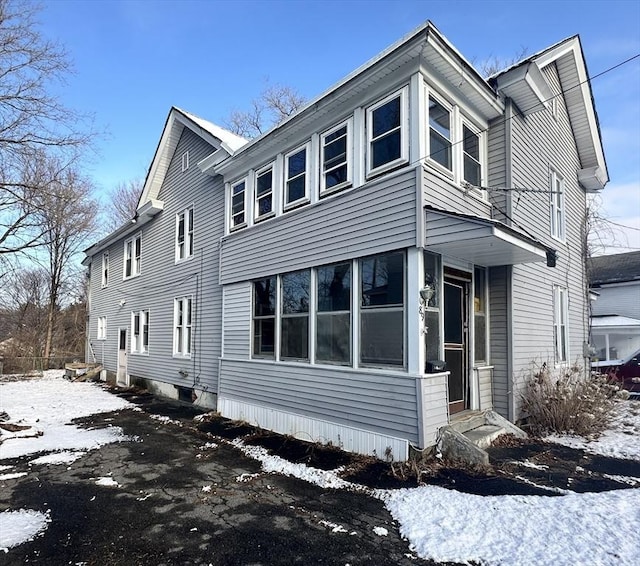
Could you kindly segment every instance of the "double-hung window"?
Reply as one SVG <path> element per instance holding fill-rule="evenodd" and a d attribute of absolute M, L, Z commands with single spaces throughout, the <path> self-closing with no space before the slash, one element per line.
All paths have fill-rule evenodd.
<path fill-rule="evenodd" d="M 482 184 L 481 171 L 480 140 L 480 136 L 467 126 L 463 124 L 463 180 L 472 185 L 479 188 Z"/>
<path fill-rule="evenodd" d="M 192 339 L 192 322 L 193 318 L 192 299 L 189 295 L 188 297 L 176 298 L 174 301 L 174 332 L 173 353 L 177 356 L 190 357 L 191 353 Z"/>
<path fill-rule="evenodd" d="M 565 237 L 565 215 L 564 192 L 564 183 L 563 178 L 554 170 L 550 170 L 550 214 L 551 236 L 559 240 L 564 241 Z"/>
<path fill-rule="evenodd" d="M 257 357 L 275 358 L 275 331 L 277 280 L 275 276 L 263 279 L 253 282 L 253 355 Z"/>
<path fill-rule="evenodd" d="M 280 358 L 287 359 L 309 360 L 309 318 L 310 288 L 310 270 L 305 270 L 281 275 L 281 327 Z"/>
<path fill-rule="evenodd" d="M 140 233 L 126 240 L 124 244 L 124 279 L 135 276 L 140 275 L 141 259 L 141 235 Z"/>
<path fill-rule="evenodd" d="M 554 352 L 556 364 L 566 363 L 568 360 L 568 350 L 569 346 L 568 339 L 568 330 L 567 326 L 568 318 L 568 295 L 567 288 L 553 285 L 553 302 L 554 314 L 553 318 L 554 324 Z"/>
<path fill-rule="evenodd" d="M 308 174 L 307 172 L 308 152 L 306 144 L 304 147 L 296 149 L 285 156 L 285 176 L 284 199 L 284 205 L 285 209 L 305 202 L 308 198 Z"/>
<path fill-rule="evenodd" d="M 351 365 L 351 262 L 322 267 L 316 269 L 317 277 L 316 337 L 316 361 L 325 362 Z"/>
<path fill-rule="evenodd" d="M 255 201 L 254 205 L 255 213 L 255 219 L 258 220 L 271 216 L 273 212 L 273 164 L 258 171 L 255 178 Z"/>
<path fill-rule="evenodd" d="M 405 266 L 404 252 L 393 252 L 386 254 L 369 257 L 360 260 L 361 288 L 360 329 L 360 360 L 362 364 L 393 366 L 404 366 L 404 293 L 405 282 L 404 278 Z"/>
<path fill-rule="evenodd" d="M 452 162 L 451 112 L 432 96 L 429 96 L 429 157 L 434 161 L 438 163 L 451 172 L 453 168 Z"/>
<path fill-rule="evenodd" d="M 194 214 L 193 207 L 190 207 L 176 214 L 176 241 L 175 258 L 176 262 L 193 256 L 194 250 L 193 240 L 194 220 Z"/>
<path fill-rule="evenodd" d="M 102 288 L 108 287 L 109 277 L 109 252 L 105 252 L 102 254 L 101 277 L 101 284 Z"/>
<path fill-rule="evenodd" d="M 107 335 L 107 316 L 99 316 L 97 320 L 97 339 L 102 340 L 106 339 Z"/>
<path fill-rule="evenodd" d="M 149 310 L 142 310 L 140 311 L 132 312 L 131 321 L 132 330 L 131 337 L 131 351 L 134 353 L 148 353 L 149 343 Z"/>
<path fill-rule="evenodd" d="M 245 206 L 246 180 L 243 180 L 231 185 L 231 217 L 230 226 L 232 230 L 246 225 Z"/>
<path fill-rule="evenodd" d="M 321 135 L 320 141 L 321 151 L 321 184 L 320 193 L 323 194 L 348 186 L 351 182 L 351 155 L 350 122 L 346 122 L 333 128 L 327 132 Z"/>
<path fill-rule="evenodd" d="M 367 109 L 367 140 L 368 144 L 367 161 L 367 173 L 372 174 L 389 169 L 408 160 L 408 127 L 406 122 L 407 108 L 407 88 L 393 94 Z"/>

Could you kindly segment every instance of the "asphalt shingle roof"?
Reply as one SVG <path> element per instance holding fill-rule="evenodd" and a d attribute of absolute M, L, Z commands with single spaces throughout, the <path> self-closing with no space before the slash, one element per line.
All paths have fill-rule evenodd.
<path fill-rule="evenodd" d="M 640 251 L 594 257 L 589 260 L 590 285 L 593 286 L 610 283 L 616 283 L 640 280 Z"/>

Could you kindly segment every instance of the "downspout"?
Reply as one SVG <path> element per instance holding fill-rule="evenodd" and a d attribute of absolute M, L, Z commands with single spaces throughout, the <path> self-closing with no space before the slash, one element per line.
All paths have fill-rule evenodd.
<path fill-rule="evenodd" d="M 515 392 L 513 370 L 514 372 L 513 347 L 514 342 L 513 337 L 513 266 L 507 266 L 506 273 L 507 286 L 506 293 L 508 303 L 506 307 L 507 317 L 506 342 L 507 354 L 507 383 L 508 417 L 509 421 L 514 422 L 515 418 Z M 512 164 L 513 155 L 512 146 L 512 122 L 514 114 L 512 99 L 508 98 L 505 101 L 505 160 L 506 164 L 505 171 L 505 187 L 513 187 L 513 177 Z M 512 200 L 511 191 L 506 191 L 505 202 L 507 217 L 505 221 L 507 225 L 511 226 L 512 210 Z"/>

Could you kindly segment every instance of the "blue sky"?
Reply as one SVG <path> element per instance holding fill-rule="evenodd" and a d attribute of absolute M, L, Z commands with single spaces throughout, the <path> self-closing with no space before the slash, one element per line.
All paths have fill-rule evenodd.
<path fill-rule="evenodd" d="M 39 18 L 44 35 L 65 45 L 76 70 L 60 93 L 66 105 L 94 115 L 95 127 L 108 133 L 97 143 L 99 153 L 88 166 L 97 186 L 105 193 L 120 181 L 143 177 L 153 156 L 170 106 L 175 105 L 220 125 L 232 109 L 245 109 L 268 82 L 289 85 L 311 99 L 429 18 L 466 58 L 478 64 L 493 57 L 509 59 L 524 48 L 531 54 L 569 36 L 579 33 L 591 77 L 640 53 L 640 4 L 639 0 L 613 1 L 403 1 L 296 0 L 282 1 L 90 1 L 58 0 L 45 2 Z M 592 86 L 602 131 L 611 181 L 602 194 L 602 211 L 610 220 L 631 227 L 623 231 L 631 248 L 640 249 L 640 58 L 594 80 Z M 627 250 L 611 247 L 609 254 Z"/>

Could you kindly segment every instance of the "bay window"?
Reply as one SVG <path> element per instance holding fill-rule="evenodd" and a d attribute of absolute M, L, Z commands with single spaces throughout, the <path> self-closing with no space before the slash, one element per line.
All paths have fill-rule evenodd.
<path fill-rule="evenodd" d="M 436 162 L 452 172 L 453 169 L 452 162 L 451 115 L 450 111 L 434 98 L 429 96 L 428 104 L 429 110 L 429 157 Z"/>

